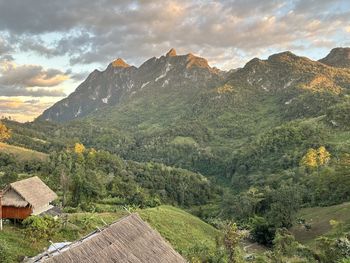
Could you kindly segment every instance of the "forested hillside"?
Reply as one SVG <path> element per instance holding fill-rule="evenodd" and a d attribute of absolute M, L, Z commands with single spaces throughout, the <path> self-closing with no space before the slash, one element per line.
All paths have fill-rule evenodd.
<path fill-rule="evenodd" d="M 310 226 L 297 216 L 301 208 L 337 205 L 350 200 L 350 70 L 338 52 L 350 52 L 346 49 L 335 49 L 324 60 L 316 61 L 287 52 L 272 55 L 264 60 L 254 58 L 242 68 L 225 72 L 210 67 L 205 59 L 190 54 L 178 56 L 173 49 L 165 56 L 150 59 L 138 68 L 126 64 L 120 60 L 113 62 L 102 72 L 95 71 L 67 98 L 50 108 L 34 122 L 22 124 L 6 119 L 2 121 L 11 131 L 12 135 L 6 138 L 7 143 L 45 153 L 48 157 L 40 162 L 29 160 L 22 162 L 7 153 L 1 153 L 1 183 L 5 184 L 18 178 L 36 174 L 43 178 L 50 187 L 59 193 L 60 199 L 67 212 L 87 211 L 113 212 L 126 206 L 143 208 L 169 204 L 184 208 L 228 234 L 238 233 L 232 221 L 250 232 L 250 239 L 272 250 L 256 262 L 283 262 L 275 259 L 294 258 L 295 262 L 328 262 L 332 252 L 324 252 L 321 248 L 328 245 L 342 257 L 346 259 L 349 239 L 346 228 L 317 242 L 316 248 L 306 247 L 296 242 L 287 230 L 299 223 L 305 230 Z M 216 259 L 221 256 L 217 249 L 218 254 L 207 256 Z M 285 250 L 284 241 L 293 249 Z M 239 255 L 237 251 L 229 256 Z"/>

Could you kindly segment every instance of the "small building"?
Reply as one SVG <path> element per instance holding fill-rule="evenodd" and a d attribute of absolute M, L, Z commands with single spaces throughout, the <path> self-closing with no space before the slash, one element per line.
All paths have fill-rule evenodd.
<path fill-rule="evenodd" d="M 53 208 L 53 206 L 49 204 L 57 198 L 57 195 L 43 182 L 36 176 L 30 178 L 19 181 L 12 183 L 5 188 L 3 192 L 1 200 L 2 218 L 7 219 L 18 219 L 22 220 L 32 215 L 38 215 L 49 210 Z"/>
<path fill-rule="evenodd" d="M 48 251 L 26 261 L 32 263 L 36 262 L 55 263 L 83 263 L 87 262 L 94 263 L 114 263 L 118 262 L 125 263 L 125 262 L 132 263 L 185 263 L 186 261 L 180 254 L 176 252 L 166 240 L 164 240 L 158 232 L 154 230 L 135 213 L 134 213 L 100 229 L 99 229 L 79 240 L 57 249 L 53 251 Z"/>

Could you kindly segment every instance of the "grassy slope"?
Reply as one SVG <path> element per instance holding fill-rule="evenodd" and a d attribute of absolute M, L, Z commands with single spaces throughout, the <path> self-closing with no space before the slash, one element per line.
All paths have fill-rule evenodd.
<path fill-rule="evenodd" d="M 44 160 L 47 158 L 47 154 L 39 152 L 25 148 L 20 147 L 7 144 L 3 143 L 0 142 L 0 152 L 3 152 L 8 154 L 12 154 L 21 160 L 30 160 L 37 159 Z"/>
<path fill-rule="evenodd" d="M 216 237 L 220 237 L 220 233 L 218 230 L 204 222 L 198 218 L 180 209 L 169 206 L 161 206 L 159 207 L 143 210 L 139 212 L 140 216 L 154 228 L 158 230 L 162 236 L 168 240 L 173 245 L 175 249 L 181 253 L 185 253 L 192 247 L 203 244 L 210 249 L 215 249 L 216 243 L 215 244 Z"/>
<path fill-rule="evenodd" d="M 215 238 L 220 235 L 219 231 L 202 221 L 198 218 L 180 209 L 169 206 L 159 206 L 161 207 L 147 209 L 138 211 L 141 217 L 146 221 L 166 239 L 170 242 L 175 249 L 181 253 L 186 254 L 186 251 L 192 247 L 204 244 L 210 249 L 215 249 Z M 119 219 L 127 214 L 125 210 L 114 213 L 102 213 L 98 214 L 86 213 L 78 213 L 69 215 L 69 219 L 68 230 L 63 231 L 54 238 L 55 242 L 70 240 L 72 241 L 89 233 L 104 225 L 103 221 L 110 223 Z M 12 256 L 11 260 L 16 263 L 18 258 L 24 255 L 33 256 L 41 252 L 44 248 L 48 246 L 48 242 L 42 241 L 35 244 L 31 243 L 25 236 L 23 229 L 6 224 L 3 232 L 0 232 L 0 243 L 6 241 L 10 250 Z"/>
<path fill-rule="evenodd" d="M 306 208 L 302 209 L 299 213 L 299 218 L 305 219 L 307 223 L 311 225 L 311 229 L 307 231 L 303 226 L 295 225 L 291 230 L 295 236 L 297 240 L 303 243 L 307 243 L 311 242 L 316 238 L 322 235 L 328 234 L 332 234 L 332 228 L 330 224 L 330 220 L 335 220 L 341 222 L 343 222 L 346 229 L 350 229 L 350 202 L 341 204 L 327 207 L 318 207 Z"/>

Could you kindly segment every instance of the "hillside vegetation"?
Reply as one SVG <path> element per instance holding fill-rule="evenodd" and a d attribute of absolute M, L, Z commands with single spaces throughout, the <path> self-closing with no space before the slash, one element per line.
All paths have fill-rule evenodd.
<path fill-rule="evenodd" d="M 163 237 L 169 241 L 173 247 L 185 256 L 191 255 L 193 249 L 197 247 L 204 248 L 211 250 L 216 250 L 215 241 L 221 234 L 219 231 L 196 217 L 187 213 L 181 209 L 168 206 L 161 206 L 156 208 L 137 210 L 141 217 L 155 229 L 161 233 Z M 56 233 L 52 240 L 54 242 L 73 241 L 91 232 L 96 230 L 96 227 L 104 227 L 104 222 L 111 223 L 128 214 L 125 210 L 111 213 L 83 213 L 69 214 L 67 227 L 60 226 L 60 230 Z M 17 260 L 26 256 L 33 256 L 43 251 L 44 248 L 50 246 L 49 242 L 45 240 L 37 241 L 33 243 L 29 238 L 25 238 L 26 233 L 25 229 L 20 225 L 14 226 L 5 224 L 4 231 L 0 232 L 0 243 L 6 243 L 9 250 L 10 258 L 9 262 L 18 262 Z"/>
<path fill-rule="evenodd" d="M 194 261 L 221 262 L 229 256 L 237 261 L 240 256 L 238 244 L 240 228 L 249 231 L 252 239 L 269 249 L 256 262 L 338 262 L 349 257 L 350 245 L 348 229 L 339 230 L 343 219 L 347 225 L 348 208 L 338 210 L 337 205 L 350 201 L 350 68 L 332 66 L 287 52 L 272 55 L 264 60 L 253 58 L 243 68 L 228 72 L 222 72 L 209 66 L 206 61 L 190 54 L 179 56 L 173 51 L 165 56 L 150 59 L 138 68 L 112 62 L 105 71 L 95 71 L 67 98 L 57 103 L 34 122 L 21 124 L 8 120 L 3 121 L 12 131 L 12 137 L 6 140 L 12 145 L 22 146 L 49 154 L 47 161 L 23 163 L 6 154 L 2 154 L 0 170 L 4 175 L 0 178 L 3 184 L 16 180 L 17 173 L 26 176 L 39 175 L 60 197 L 60 201 L 68 212 L 117 212 L 124 206 L 135 208 L 151 208 L 146 216 L 184 254 L 198 255 L 203 254 L 205 258 L 194 257 Z M 182 215 L 180 211 L 158 205 L 172 205 L 184 208 L 221 229 L 224 235 L 225 253 L 221 255 L 222 245 L 217 247 L 214 254 L 205 254 L 213 249 L 214 243 L 209 241 L 187 248 L 179 243 L 189 245 L 190 235 L 185 235 L 186 231 L 199 238 L 203 239 L 203 230 L 191 230 L 192 226 L 183 232 L 179 229 L 174 233 L 170 229 L 171 222 L 177 227 L 188 219 L 175 223 Z M 176 213 L 176 219 L 169 221 L 166 211 Z M 294 231 L 296 240 L 287 229 Z"/>
<path fill-rule="evenodd" d="M 17 146 L 11 145 L 4 143 L 0 142 L 0 152 L 13 155 L 20 160 L 40 160 L 42 161 L 47 159 L 48 155 L 44 153 L 29 149 Z"/>

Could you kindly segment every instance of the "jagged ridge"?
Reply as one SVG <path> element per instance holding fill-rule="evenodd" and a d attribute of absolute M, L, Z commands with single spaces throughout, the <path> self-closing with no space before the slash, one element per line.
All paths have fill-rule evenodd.
<path fill-rule="evenodd" d="M 211 68 L 206 60 L 192 54 L 182 55 L 177 55 L 175 49 L 171 49 L 166 55 L 159 58 L 152 58 L 143 63 L 139 68 L 128 65 L 124 60 L 120 58 L 110 63 L 106 69 L 101 72 L 97 70 L 91 73 L 85 81 L 79 85 L 77 89 L 65 99 L 57 103 L 43 113 L 38 119 L 40 120 L 59 121 L 67 121 L 85 116 L 107 106 L 114 106 L 148 89 L 175 89 L 181 86 L 194 87 L 211 85 L 218 82 L 221 77 L 221 71 L 215 68 Z"/>

